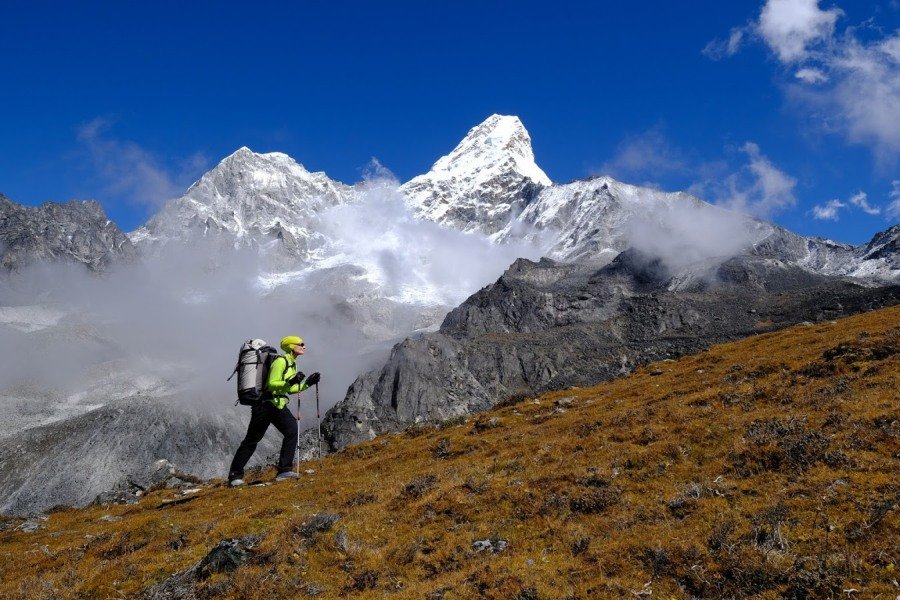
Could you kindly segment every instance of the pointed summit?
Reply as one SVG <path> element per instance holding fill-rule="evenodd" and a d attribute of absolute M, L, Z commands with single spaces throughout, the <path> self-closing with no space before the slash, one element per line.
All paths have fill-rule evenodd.
<path fill-rule="evenodd" d="M 434 163 L 431 172 L 444 172 L 448 174 L 481 171 L 488 166 L 512 168 L 520 174 L 544 186 L 551 186 L 551 181 L 535 163 L 530 136 L 519 118 L 515 116 L 505 116 L 494 114 L 479 125 L 471 129 L 466 136 L 452 152 Z"/>
<path fill-rule="evenodd" d="M 292 171 L 296 174 L 310 176 L 310 172 L 288 155 L 280 152 L 260 153 L 255 152 L 245 146 L 244 146 L 222 159 L 206 176 L 229 169 L 246 171 L 280 169 L 286 169 Z"/>
<path fill-rule="evenodd" d="M 467 231 L 479 231 L 493 235 L 505 226 L 514 212 L 530 199 L 543 187 L 550 186 L 551 181 L 535 162 L 529 134 L 518 117 L 494 114 L 468 132 L 464 139 L 447 155 L 439 159 L 426 174 L 416 177 L 402 186 L 408 203 L 419 217 Z"/>
<path fill-rule="evenodd" d="M 223 161 L 227 160 L 234 157 L 245 157 L 256 154 L 250 149 L 246 146 L 242 146 L 237 150 L 230 155 L 224 158 Z"/>

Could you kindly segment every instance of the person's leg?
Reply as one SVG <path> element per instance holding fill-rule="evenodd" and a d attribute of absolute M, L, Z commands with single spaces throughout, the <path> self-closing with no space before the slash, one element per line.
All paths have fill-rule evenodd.
<path fill-rule="evenodd" d="M 245 466 L 253 454 L 259 442 L 263 437 L 271 421 L 271 409 L 275 408 L 267 400 L 251 408 L 251 417 L 246 436 L 237 450 L 229 470 L 229 481 L 243 478 Z"/>
<path fill-rule="evenodd" d="M 278 473 L 288 472 L 293 469 L 297 443 L 298 425 L 295 417 L 287 407 L 277 410 L 272 418 L 272 422 L 279 432 L 284 436 L 281 449 L 278 468 Z"/>

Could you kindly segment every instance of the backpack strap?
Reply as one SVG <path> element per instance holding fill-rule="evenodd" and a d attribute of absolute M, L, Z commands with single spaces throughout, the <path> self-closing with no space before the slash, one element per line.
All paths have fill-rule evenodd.
<path fill-rule="evenodd" d="M 260 401 L 270 400 L 274 397 L 272 393 L 268 388 L 267 381 L 263 381 L 261 390 Z M 285 370 L 287 370 L 287 360 L 285 356 L 276 354 L 268 363 L 268 372 L 265 379 L 268 379 L 268 375 L 271 371 L 272 366 L 276 360 L 280 358 L 284 358 L 286 363 Z"/>
<path fill-rule="evenodd" d="M 285 355 L 279 355 L 275 357 L 272 362 L 275 363 L 273 362 L 279 358 L 280 358 L 284 359 L 285 363 L 285 371 L 287 371 L 289 364 L 287 360 L 287 356 Z"/>
<path fill-rule="evenodd" d="M 226 381 L 230 381 L 238 371 L 240 364 L 240 359 L 239 359 L 234 368 L 234 369 L 231 374 L 226 380 Z"/>

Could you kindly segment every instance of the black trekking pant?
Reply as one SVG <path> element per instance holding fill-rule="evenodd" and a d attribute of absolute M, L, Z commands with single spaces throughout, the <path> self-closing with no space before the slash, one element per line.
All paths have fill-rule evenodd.
<path fill-rule="evenodd" d="M 292 470 L 297 446 L 297 438 L 298 426 L 295 417 L 286 406 L 280 409 L 266 399 L 252 407 L 251 418 L 248 427 L 247 434 L 237 450 L 229 470 L 229 481 L 243 477 L 245 466 L 253 454 L 258 444 L 262 439 L 270 424 L 274 425 L 279 432 L 284 436 L 280 453 L 278 468 L 279 473 Z"/>

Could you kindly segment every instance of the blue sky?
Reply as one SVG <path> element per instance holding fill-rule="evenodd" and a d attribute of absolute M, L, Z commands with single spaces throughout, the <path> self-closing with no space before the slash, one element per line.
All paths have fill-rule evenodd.
<path fill-rule="evenodd" d="M 123 229 L 131 230 L 222 158 L 245 144 L 257 152 L 284 151 L 308 167 L 348 183 L 358 181 L 373 156 L 403 181 L 425 171 L 472 127 L 493 113 L 519 115 L 531 134 L 537 162 L 555 182 L 608 173 L 626 182 L 690 190 L 704 199 L 756 213 L 798 232 L 859 244 L 899 220 L 900 200 L 900 4 L 897 0 L 819 2 L 812 0 L 590 2 L 460 1 L 334 2 L 177 3 L 5 3 L 0 20 L 0 193 L 23 204 L 94 198 Z"/>

